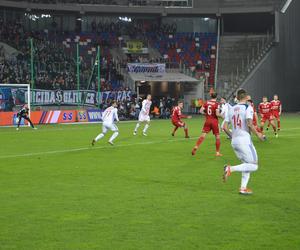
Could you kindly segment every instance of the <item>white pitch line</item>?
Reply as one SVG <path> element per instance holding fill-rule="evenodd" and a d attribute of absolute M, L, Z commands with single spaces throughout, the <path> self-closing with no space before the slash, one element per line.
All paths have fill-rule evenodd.
<path fill-rule="evenodd" d="M 30 153 L 21 154 L 11 155 L 0 156 L 0 159 L 16 158 L 21 157 L 28 157 L 33 156 L 46 155 L 64 153 L 75 152 L 82 151 L 100 149 L 104 149 L 113 148 L 126 147 L 139 145 L 156 144 L 166 143 L 173 142 L 179 142 L 184 140 L 188 140 L 185 138 L 179 138 L 181 139 L 177 139 L 162 141 L 152 141 L 136 143 L 126 144 L 119 144 L 112 146 L 94 146 L 78 148 L 61 150 L 49 151 L 40 152 Z M 195 139 L 199 137 L 197 137 L 193 137 L 189 139 Z"/>
<path fill-rule="evenodd" d="M 86 130 L 87 128 L 90 129 L 95 129 L 95 126 L 82 126 L 82 127 L 79 125 L 98 125 L 100 128 L 101 130 L 101 126 L 102 122 L 94 122 L 92 123 L 83 123 L 77 124 L 78 123 L 69 124 L 71 123 L 59 124 L 56 125 L 67 125 L 69 126 L 74 125 L 76 126 L 69 128 L 64 127 L 58 128 L 53 128 L 47 129 L 47 127 L 48 125 L 43 126 L 42 124 L 40 127 L 41 129 L 36 130 L 32 130 L 29 126 L 28 128 L 23 127 L 23 130 L 21 127 L 20 131 L 17 132 L 13 130 L 7 131 L 1 131 L 0 134 L 22 133 L 23 132 L 29 133 L 46 132 L 48 133 L 52 131 L 65 131 L 66 129 L 69 130 Z M 280 133 L 281 132 L 296 130 L 300 130 L 300 127 L 295 127 L 293 128 L 281 129 Z M 133 120 L 135 121 L 122 121 L 118 124 L 123 124 L 136 123 L 137 121 Z M 167 120 L 154 120 L 150 123 L 161 121 L 169 121 Z M 270 132 L 272 132 L 271 129 Z M 1 130 L 1 126 L 0 128 Z"/>
<path fill-rule="evenodd" d="M 0 135 L 3 134 L 19 133 L 24 132 L 28 133 L 47 132 L 55 131 L 76 130 L 84 130 L 88 128 L 90 129 L 94 129 L 96 127 L 94 126 L 79 126 L 82 125 L 96 125 L 100 127 L 101 130 L 101 128 L 102 122 L 90 122 L 92 123 L 85 122 L 87 123 L 81 122 L 83 123 L 70 123 L 50 124 L 37 124 L 37 126 L 38 130 L 34 130 L 30 127 L 26 126 L 21 126 L 19 131 L 17 133 L 15 130 L 1 131 L 1 127 L 2 129 L 9 128 L 16 128 L 16 126 L 0 126 Z M 131 120 L 129 121 L 121 121 L 117 124 L 125 124 L 136 123 L 139 121 L 135 120 Z M 164 120 L 152 120 L 151 123 L 154 123 L 164 121 L 171 121 L 166 119 Z M 55 128 L 55 126 L 62 126 L 59 128 Z M 67 126 L 71 126 L 71 128 L 67 128 Z M 47 127 L 48 125 L 50 128 L 49 130 Z"/>
<path fill-rule="evenodd" d="M 173 142 L 179 142 L 187 139 L 185 138 L 178 138 L 180 139 L 175 139 L 163 141 L 152 141 L 136 143 L 126 144 L 119 144 L 112 146 L 98 146 L 91 147 L 93 146 L 88 147 L 84 147 L 71 149 L 59 150 L 49 151 L 30 153 L 11 155 L 0 156 L 0 159 L 5 159 L 22 157 L 26 157 L 43 155 L 47 155 L 64 153 L 68 153 L 82 151 L 100 149 L 116 148 L 123 147 L 127 147 L 139 145 L 156 144 L 168 143 Z M 293 135 L 279 135 L 279 139 L 280 137 L 287 138 L 293 138 L 297 139 L 297 136 Z M 192 137 L 189 139 L 198 139 L 198 137 Z M 274 140 L 278 140 L 275 137 Z"/>

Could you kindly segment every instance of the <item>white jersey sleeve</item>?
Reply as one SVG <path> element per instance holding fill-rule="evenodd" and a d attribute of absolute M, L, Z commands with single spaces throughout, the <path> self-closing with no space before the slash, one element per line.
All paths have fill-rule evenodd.
<path fill-rule="evenodd" d="M 226 103 L 222 105 L 221 110 L 221 116 L 225 118 L 226 114 L 228 113 L 229 105 L 230 104 Z"/>
<path fill-rule="evenodd" d="M 114 120 L 118 122 L 119 122 L 118 113 L 118 112 L 117 108 L 114 108 Z"/>
<path fill-rule="evenodd" d="M 230 109 L 233 108 L 229 105 L 228 104 L 227 111 L 224 115 L 225 115 L 224 120 L 225 118 L 225 122 L 230 123 L 231 122 L 230 115 Z"/>
<path fill-rule="evenodd" d="M 249 105 L 247 109 L 246 110 L 246 119 L 248 120 L 249 119 L 253 120 L 254 114 L 254 112 L 253 108 Z"/>
<path fill-rule="evenodd" d="M 147 100 L 143 100 L 142 104 L 142 108 L 141 111 L 145 113 L 146 113 L 146 106 Z"/>

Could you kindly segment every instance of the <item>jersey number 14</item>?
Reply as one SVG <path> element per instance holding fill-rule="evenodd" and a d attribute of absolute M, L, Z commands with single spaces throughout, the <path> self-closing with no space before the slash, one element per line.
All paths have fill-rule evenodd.
<path fill-rule="evenodd" d="M 237 127 L 242 128 L 242 122 L 238 113 L 237 115 L 235 115 L 232 117 L 233 121 L 233 125 L 236 130 Z"/>

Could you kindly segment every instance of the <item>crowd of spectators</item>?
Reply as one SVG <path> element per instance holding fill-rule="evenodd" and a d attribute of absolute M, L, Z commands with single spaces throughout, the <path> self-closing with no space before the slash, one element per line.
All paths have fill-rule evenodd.
<path fill-rule="evenodd" d="M 77 89 L 76 63 L 74 53 L 73 54 L 66 50 L 62 43 L 54 37 L 50 38 L 48 32 L 42 31 L 26 31 L 19 20 L 5 23 L 0 17 L 0 41 L 5 43 L 16 49 L 20 53 L 10 56 L 5 55 L 3 46 L 0 46 L 0 83 L 31 83 L 31 38 L 33 38 L 34 44 L 34 70 L 35 88 L 46 89 Z M 96 23 L 96 22 L 91 23 L 93 32 L 113 32 L 121 35 L 126 34 L 136 38 L 136 34 L 139 34 L 140 38 L 147 40 L 147 34 L 154 33 L 159 37 L 159 34 L 168 34 L 176 32 L 176 25 L 163 24 L 147 22 L 138 22 L 134 20 L 130 23 L 122 22 L 113 23 L 105 22 Z M 120 80 L 116 67 L 117 66 L 103 57 L 101 59 L 101 91 L 124 90 L 128 90 L 122 83 L 114 87 L 110 81 L 115 79 Z M 166 119 L 170 117 L 172 108 L 175 103 L 175 99 L 161 97 L 163 98 L 153 100 L 153 104 L 151 110 L 151 116 L 157 118 Z M 133 96 L 132 100 L 128 100 L 119 103 L 119 111 L 121 119 L 136 119 L 139 114 L 142 100 Z M 89 89 L 93 90 L 97 90 L 97 74 L 92 74 L 92 66 L 81 57 L 80 66 L 80 80 L 82 89 L 87 89 L 87 82 L 91 83 Z M 129 62 L 165 62 L 164 58 L 153 59 L 146 56 L 141 56 L 129 55 L 123 63 L 125 65 Z M 110 105 L 110 101 L 102 103 L 102 109 Z M 56 32 L 50 36 L 61 36 Z"/>
<path fill-rule="evenodd" d="M 91 31 L 100 33 L 103 32 L 115 33 L 118 35 L 128 35 L 134 38 L 145 42 L 146 43 L 148 39 L 147 34 L 150 33 L 155 33 L 159 37 L 162 35 L 176 34 L 177 28 L 176 23 L 169 24 L 167 23 L 160 23 L 159 21 L 147 20 L 134 19 L 130 19 L 130 21 L 126 21 L 120 20 L 112 22 L 113 21 L 106 21 L 102 20 L 98 22 L 94 19 L 91 23 Z"/>
<path fill-rule="evenodd" d="M 171 115 L 172 110 L 176 102 L 174 98 L 167 97 L 164 97 L 160 98 L 156 98 L 152 100 L 152 104 L 150 112 L 150 117 L 152 118 L 165 119 L 169 119 Z M 143 99 L 141 98 L 136 98 L 138 97 L 134 94 L 130 100 L 123 101 L 118 103 L 118 113 L 121 120 L 123 120 L 134 119 L 134 120 L 138 119 L 139 114 L 141 109 Z M 102 103 L 101 108 L 101 109 L 105 109 L 111 105 L 112 100 L 106 100 L 108 101 Z"/>
<path fill-rule="evenodd" d="M 8 22 L 4 23 L 3 19 L 0 18 L 0 41 L 9 45 L 18 50 L 18 55 L 5 56 L 3 45 L 0 49 L 0 83 L 31 83 L 31 49 L 30 38 L 33 38 L 34 44 L 34 71 L 35 87 L 45 89 L 72 89 L 77 88 L 76 62 L 73 54 L 67 52 L 62 44 L 49 39 L 47 33 L 43 32 L 26 32 L 23 27 L 20 21 Z M 101 90 L 113 90 L 109 80 L 122 81 L 122 77 L 118 73 L 114 64 L 107 62 L 106 58 L 102 57 L 101 64 Z M 90 79 L 91 81 L 90 86 L 95 89 L 97 80 L 96 73 L 92 74 L 91 66 L 85 60 L 81 58 L 80 67 L 80 81 L 82 90 L 86 88 Z M 120 88 L 122 84 L 120 84 L 116 87 Z M 52 34 L 55 36 L 60 34 Z"/>
<path fill-rule="evenodd" d="M 3 47 L 0 50 L 0 82 L 5 83 L 31 83 L 31 49 L 30 38 L 33 38 L 34 44 L 34 71 L 35 87 L 46 89 L 72 89 L 77 88 L 76 65 L 75 59 L 73 54 L 66 52 L 65 47 L 54 38 L 49 39 L 49 34 L 43 31 L 35 31 L 27 32 L 24 28 L 20 20 L 4 22 L 0 17 L 0 41 L 8 44 L 20 52 L 18 55 L 8 57 L 4 55 Z M 96 32 L 111 32 L 119 34 L 127 34 L 137 38 L 137 33 L 143 41 L 147 41 L 147 32 L 154 32 L 158 34 L 176 33 L 176 25 L 163 24 L 147 21 L 140 22 L 133 20 L 129 23 L 120 21 L 115 23 L 102 21 L 97 24 L 94 20 L 91 24 L 91 29 Z M 113 86 L 109 81 L 120 82 L 116 88 L 122 88 L 122 76 L 117 73 L 116 66 L 112 63 L 108 63 L 104 56 L 101 61 L 101 90 L 112 90 Z M 97 86 L 97 79 L 95 74 L 91 77 L 92 72 L 91 65 L 82 59 L 80 66 L 80 78 L 81 88 L 86 88 L 89 81 L 91 81 L 90 87 L 94 90 Z M 164 58 L 151 59 L 147 57 L 131 55 L 125 60 L 118 62 L 125 65 L 129 62 L 165 62 Z M 59 33 L 55 32 L 51 36 L 59 36 Z"/>

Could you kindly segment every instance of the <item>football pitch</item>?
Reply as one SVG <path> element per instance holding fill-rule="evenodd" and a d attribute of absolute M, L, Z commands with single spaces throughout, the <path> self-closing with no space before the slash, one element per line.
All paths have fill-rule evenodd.
<path fill-rule="evenodd" d="M 184 139 L 183 130 L 178 130 L 175 137 L 171 136 L 172 125 L 169 120 L 153 120 L 147 138 L 141 135 L 142 129 L 136 137 L 132 135 L 135 122 L 119 123 L 120 136 L 115 140 L 114 148 L 107 143 L 110 133 L 93 147 L 89 143 L 101 130 L 101 124 L 39 126 L 37 130 L 22 127 L 19 132 L 12 128 L 0 128 L 1 145 L 0 158 L 0 249 L 56 249 L 216 249 L 241 250 L 273 249 L 300 249 L 300 115 L 285 115 L 282 119 L 282 129 L 277 140 L 271 132 L 267 132 L 267 141 L 260 142 L 254 137 L 254 141 L 259 157 L 259 170 L 251 175 L 249 186 L 255 193 L 251 196 L 242 196 L 238 194 L 241 175 L 234 172 L 226 184 L 222 182 L 223 165 L 227 163 L 234 164 L 239 163 L 232 150 L 228 139 L 222 134 L 221 151 L 225 156 L 219 158 L 214 157 L 215 149 L 214 137 L 210 134 L 195 156 L 191 157 L 191 150 L 201 132 L 203 121 L 199 116 L 188 121 L 191 139 Z"/>

